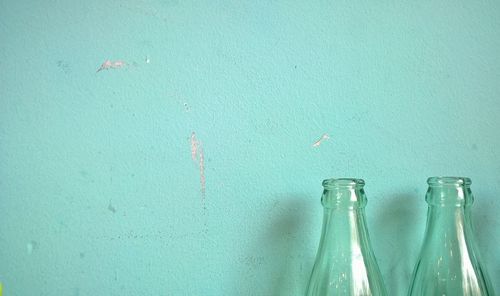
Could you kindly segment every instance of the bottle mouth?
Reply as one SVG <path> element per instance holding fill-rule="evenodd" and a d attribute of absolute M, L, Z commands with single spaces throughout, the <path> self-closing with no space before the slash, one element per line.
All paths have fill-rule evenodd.
<path fill-rule="evenodd" d="M 343 187 L 355 187 L 360 188 L 364 186 L 365 184 L 364 180 L 360 179 L 352 178 L 332 178 L 328 179 L 325 179 L 322 183 L 323 187 L 326 189 L 336 188 Z"/>
<path fill-rule="evenodd" d="M 466 177 L 456 177 L 444 176 L 440 176 L 438 177 L 431 177 L 427 179 L 427 182 L 429 186 L 469 186 L 471 183 L 471 179 Z"/>

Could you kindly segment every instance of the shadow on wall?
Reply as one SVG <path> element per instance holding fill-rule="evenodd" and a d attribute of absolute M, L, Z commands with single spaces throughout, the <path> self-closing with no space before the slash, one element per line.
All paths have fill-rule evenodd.
<path fill-rule="evenodd" d="M 271 197 L 267 206 L 269 212 L 262 215 L 268 217 L 261 227 L 261 233 L 255 241 L 250 244 L 246 252 L 246 257 L 255 260 L 255 269 L 244 271 L 244 282 L 252 278 L 253 283 L 249 283 L 249 288 L 254 288 L 246 295 L 271 295 L 275 296 L 304 295 L 315 254 L 315 250 L 310 250 L 311 225 L 310 221 L 317 218 L 320 223 L 320 217 L 313 217 L 314 207 L 321 207 L 319 197 L 315 199 L 311 197 L 290 194 Z M 314 238 L 319 239 L 319 230 L 314 232 Z"/>
<path fill-rule="evenodd" d="M 425 217 L 427 206 L 423 197 L 417 196 L 417 194 L 403 193 L 405 194 L 388 194 L 384 200 L 385 206 L 381 207 L 379 212 L 375 216 L 372 223 L 368 222 L 371 239 L 375 252 L 387 289 L 388 295 L 406 295 L 408 290 L 413 270 L 415 264 L 420 250 L 421 242 L 418 238 L 422 236 L 424 227 L 419 227 L 420 220 L 426 222 Z"/>
<path fill-rule="evenodd" d="M 495 205 L 494 201 L 494 197 L 486 196 L 487 195 L 479 191 L 477 195 L 474 189 L 472 189 L 475 199 L 475 201 L 471 209 L 471 216 L 474 234 L 482 265 L 486 270 L 495 292 L 500 293 L 500 283 L 497 279 L 500 274 L 500 258 L 498 255 L 498 246 L 500 243 L 500 219 L 498 215 L 498 205 Z"/>
<path fill-rule="evenodd" d="M 304 295 L 316 254 L 319 241 L 323 213 L 319 198 L 289 194 L 270 198 L 268 203 L 264 206 L 268 212 L 262 215 L 268 218 L 260 224 L 260 235 L 243 250 L 245 260 L 242 265 L 242 282 L 247 282 L 249 291 L 237 291 L 239 295 L 271 295 L 275 296 Z M 384 202 L 385 206 L 379 208 L 378 212 L 367 219 L 371 240 L 389 295 L 407 295 L 412 273 L 422 244 L 426 220 L 427 206 L 423 195 L 415 193 L 385 194 Z M 495 207 L 486 203 L 477 203 L 473 209 L 472 217 L 476 226 L 476 235 L 481 253 L 495 289 L 500 290 L 494 280 L 494 275 L 500 274 L 500 265 L 498 261 L 494 262 L 484 260 L 489 258 L 494 260 L 498 240 L 495 217 Z M 369 202 L 374 199 L 369 197 Z"/>
<path fill-rule="evenodd" d="M 370 234 L 373 234 L 372 243 L 376 241 L 378 246 L 376 254 L 389 295 L 407 295 L 412 275 L 423 241 L 428 206 L 423 196 L 408 193 L 389 195 L 385 202 L 387 206 L 381 208 L 374 220 L 373 230 L 368 220 Z M 497 210 L 493 204 L 476 201 L 472 209 L 472 216 L 475 235 L 480 254 L 487 256 L 482 256 L 483 266 L 485 266 L 496 291 L 500 289 L 494 279 L 494 275 L 500 274 L 500 261 L 495 254 L 499 242 L 496 234 L 498 222 L 494 220 Z M 485 198 L 482 200 L 494 200 Z"/>

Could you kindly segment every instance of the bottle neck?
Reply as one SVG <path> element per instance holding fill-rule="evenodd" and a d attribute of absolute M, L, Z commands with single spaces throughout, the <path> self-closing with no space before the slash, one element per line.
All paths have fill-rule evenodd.
<path fill-rule="evenodd" d="M 385 295 L 382 278 L 372 251 L 365 220 L 364 208 L 366 204 L 366 199 L 363 188 L 364 181 L 359 179 L 330 179 L 323 182 L 324 190 L 321 201 L 324 208 L 324 215 L 321 239 L 316 259 L 308 289 L 308 295 Z"/>
<path fill-rule="evenodd" d="M 470 189 L 470 186 L 466 185 L 459 185 L 453 184 L 451 185 L 430 185 L 426 195 L 426 200 L 429 206 L 446 207 L 460 207 L 472 205 L 474 198 Z"/>
<path fill-rule="evenodd" d="M 428 209 L 426 232 L 426 237 L 432 237 L 433 240 L 440 238 L 458 240 L 462 239 L 471 231 L 470 208 L 465 206 L 447 206 L 443 207 L 430 205 Z"/>
<path fill-rule="evenodd" d="M 324 243 L 324 247 L 333 246 L 338 250 L 342 249 L 357 253 L 361 253 L 360 246 L 364 244 L 368 244 L 368 237 L 364 211 L 365 206 L 367 202 L 363 187 L 364 186 L 355 185 L 351 186 L 343 186 L 325 187 L 322 197 L 322 204 L 324 208 L 324 214 L 322 238 Z"/>
<path fill-rule="evenodd" d="M 336 186 L 334 187 L 325 187 L 321 200 L 321 202 L 325 210 L 354 210 L 359 209 L 365 207 L 367 202 L 365 194 L 362 186 Z"/>
<path fill-rule="evenodd" d="M 441 184 L 436 184 L 429 182 L 429 188 L 426 195 L 426 200 L 429 206 L 427 224 L 427 231 L 435 235 L 438 232 L 449 232 L 450 235 L 453 234 L 460 236 L 460 231 L 457 229 L 467 230 L 470 222 L 470 207 L 472 204 L 474 199 L 469 185 L 461 183 Z"/>
<path fill-rule="evenodd" d="M 474 199 L 470 187 L 470 181 L 466 178 L 448 182 L 433 182 L 432 178 L 428 180 L 429 186 L 426 196 L 426 200 L 428 204 L 428 209 L 426 231 L 424 242 L 424 251 L 428 254 L 434 254 L 438 257 L 457 256 L 463 257 L 464 262 L 468 261 L 469 252 L 473 249 L 474 242 L 472 224 L 470 217 L 471 213 L 470 209 Z"/>

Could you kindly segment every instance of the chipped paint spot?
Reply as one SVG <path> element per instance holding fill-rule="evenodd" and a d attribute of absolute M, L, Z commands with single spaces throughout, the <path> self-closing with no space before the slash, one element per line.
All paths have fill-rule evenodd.
<path fill-rule="evenodd" d="M 312 146 L 315 147 L 319 147 L 322 143 L 324 141 L 330 138 L 328 134 L 324 133 L 326 134 L 323 134 L 315 143 L 314 142 Z"/>
<path fill-rule="evenodd" d="M 145 61 L 148 65 L 150 63 L 150 59 L 147 55 Z"/>
<path fill-rule="evenodd" d="M 120 68 L 126 65 L 126 64 L 124 61 L 120 60 L 115 61 L 107 60 L 100 66 L 100 68 L 96 71 L 99 72 L 103 70 L 115 69 Z"/>

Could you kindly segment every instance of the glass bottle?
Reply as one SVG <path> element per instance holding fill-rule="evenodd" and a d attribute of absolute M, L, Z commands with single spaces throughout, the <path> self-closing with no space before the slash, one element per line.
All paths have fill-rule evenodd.
<path fill-rule="evenodd" d="M 470 217 L 470 208 L 474 199 L 470 187 L 471 182 L 470 178 L 454 177 L 432 177 L 427 180 L 429 187 L 425 198 L 428 205 L 427 222 L 422 249 L 414 271 L 409 291 L 409 296 L 456 296 L 467 295 L 482 296 L 494 294 L 484 268 L 481 264 L 473 236 L 473 229 Z"/>
<path fill-rule="evenodd" d="M 323 181 L 324 190 L 321 200 L 324 210 L 324 215 L 321 238 L 316 259 L 307 289 L 307 296 L 326 296 L 333 295 L 338 296 L 342 295 L 357 296 L 374 295 L 372 296 L 386 295 L 384 284 L 371 246 L 365 219 L 364 209 L 367 202 L 363 187 L 365 183 L 360 179 L 329 179 Z"/>

